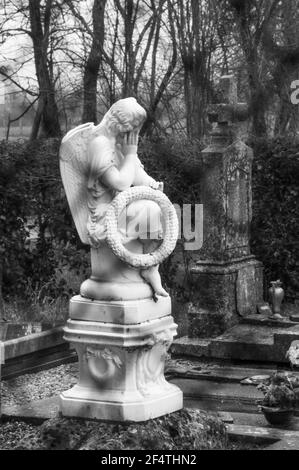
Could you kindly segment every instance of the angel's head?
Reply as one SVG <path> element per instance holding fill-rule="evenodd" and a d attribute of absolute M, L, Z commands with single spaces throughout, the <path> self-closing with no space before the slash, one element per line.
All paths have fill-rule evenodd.
<path fill-rule="evenodd" d="M 143 124 L 146 118 L 146 112 L 144 108 L 138 104 L 135 98 L 130 97 L 130 98 L 121 99 L 114 103 L 105 115 L 103 119 L 101 124 L 104 124 L 106 129 L 115 136 L 135 130 L 139 130 Z"/>

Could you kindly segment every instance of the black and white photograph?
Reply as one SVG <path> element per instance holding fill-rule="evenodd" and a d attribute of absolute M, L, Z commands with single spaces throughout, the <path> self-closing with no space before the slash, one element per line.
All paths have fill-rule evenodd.
<path fill-rule="evenodd" d="M 0 0 L 0 452 L 27 460 L 44 450 L 54 460 L 57 451 L 93 451 L 69 454 L 79 466 L 92 456 L 93 464 L 131 468 L 146 465 L 208 466 L 214 457 L 233 460 L 246 453 L 253 463 L 264 456 L 270 465 L 271 451 L 299 450 L 299 0 Z"/>

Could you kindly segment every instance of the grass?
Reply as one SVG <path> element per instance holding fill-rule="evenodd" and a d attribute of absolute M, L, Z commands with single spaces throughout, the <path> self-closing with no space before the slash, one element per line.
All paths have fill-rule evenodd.
<path fill-rule="evenodd" d="M 64 296 L 63 298 L 51 299 L 47 298 L 40 302 L 32 300 L 25 300 L 16 298 L 4 303 L 4 319 L 9 322 L 21 323 L 22 322 L 66 322 L 68 315 L 68 305 L 69 301 Z"/>

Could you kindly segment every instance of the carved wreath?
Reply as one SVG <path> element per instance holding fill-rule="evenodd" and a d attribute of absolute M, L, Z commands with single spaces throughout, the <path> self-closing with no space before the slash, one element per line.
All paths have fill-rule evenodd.
<path fill-rule="evenodd" d="M 105 219 L 106 223 L 106 242 L 117 257 L 131 266 L 135 268 L 147 268 L 159 264 L 171 254 L 175 247 L 178 235 L 178 221 L 176 212 L 174 207 L 166 195 L 160 191 L 144 186 L 137 186 L 122 192 L 115 197 L 108 208 Z M 118 230 L 118 219 L 122 211 L 132 202 L 141 199 L 146 199 L 155 201 L 160 206 L 164 221 L 164 237 L 161 245 L 153 252 L 145 254 L 140 254 L 132 253 L 123 246 L 121 239 L 121 235 Z"/>

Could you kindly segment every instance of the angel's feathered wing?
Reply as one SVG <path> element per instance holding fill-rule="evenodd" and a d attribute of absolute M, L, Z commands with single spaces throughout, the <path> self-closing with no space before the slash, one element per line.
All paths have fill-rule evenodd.
<path fill-rule="evenodd" d="M 60 157 L 60 168 L 63 184 L 72 215 L 81 240 L 84 243 L 89 244 L 87 233 L 87 223 L 89 214 L 87 204 L 88 155 L 88 143 L 94 127 L 94 123 L 87 123 L 77 127 L 66 134 L 63 139 L 61 144 L 59 153 Z"/>

